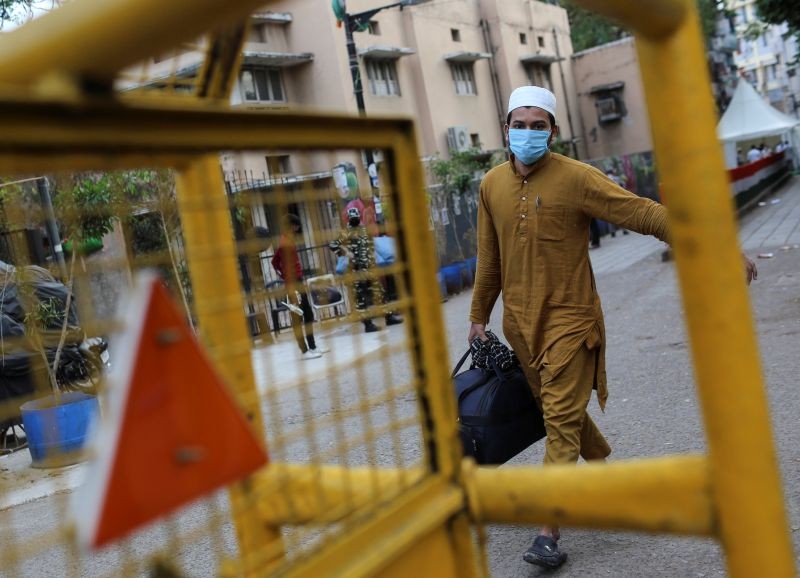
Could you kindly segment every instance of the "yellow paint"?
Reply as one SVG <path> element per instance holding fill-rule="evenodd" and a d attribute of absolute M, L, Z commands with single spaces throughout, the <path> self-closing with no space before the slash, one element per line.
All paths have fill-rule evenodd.
<path fill-rule="evenodd" d="M 264 426 L 249 353 L 249 335 L 243 313 L 244 305 L 236 263 L 236 252 L 227 205 L 205 202 L 224 196 L 224 187 L 217 156 L 203 156 L 191 163 L 177 175 L 176 185 L 186 251 L 191 279 L 200 340 L 205 345 L 212 360 L 238 400 L 239 404 L 260 439 L 264 438 Z M 244 575 L 251 575 L 255 564 L 251 561 L 261 549 L 280 541 L 280 533 L 249 514 L 257 509 L 251 480 L 247 479 L 231 488 L 229 494 L 235 522 Z M 217 256 L 213 259 L 202 258 L 210 252 Z M 231 344 L 240 344 L 229 354 Z"/>
<path fill-rule="evenodd" d="M 720 539 L 725 549 L 731 576 L 795 576 L 793 550 L 789 536 L 752 318 L 738 247 L 736 223 L 721 148 L 715 132 L 716 117 L 696 6 L 688 0 L 674 0 L 673 4 L 683 6 L 687 16 L 669 37 L 654 41 L 644 28 L 637 44 L 659 169 L 669 205 L 671 229 L 709 449 L 709 463 Z M 617 0 L 596 4 L 596 8 L 611 11 L 632 3 Z M 648 20 L 644 18 L 628 21 L 634 31 Z"/>
<path fill-rule="evenodd" d="M 120 70 L 158 55 L 183 43 L 195 41 L 207 31 L 242 20 L 264 4 L 263 0 L 239 0 L 233 3 L 222 0 L 178 0 L 166 3 L 159 0 L 129 0 L 123 1 L 82 0 L 66 3 L 50 13 L 0 37 L 0 85 L 34 86 L 52 72 L 66 79 L 81 79 L 91 83 L 94 89 L 106 87 Z"/>
<path fill-rule="evenodd" d="M 576 468 L 572 466 L 477 468 L 474 472 L 475 491 L 470 504 L 478 519 L 488 523 L 537 524 L 622 529 L 709 536 L 714 534 L 713 506 L 707 460 L 700 456 L 682 456 L 605 464 L 585 464 Z"/>
<path fill-rule="evenodd" d="M 242 560 L 224 565 L 224 574 L 263 574 L 270 569 L 296 576 L 344 575 L 353 576 L 482 576 L 488 573 L 483 542 L 473 543 L 470 524 L 497 523 L 551 524 L 716 536 L 724 543 L 731 576 L 794 576 L 794 568 L 751 317 L 736 242 L 736 228 L 719 145 L 696 9 L 690 0 L 622 1 L 578 0 L 630 26 L 635 31 L 660 170 L 669 199 L 671 224 L 710 454 L 576 467 L 520 468 L 477 468 L 461 459 L 441 308 L 435 285 L 435 254 L 428 224 L 423 180 L 412 121 L 289 113 L 232 112 L 220 104 L 180 98 L 89 99 L 82 89 L 85 81 L 104 89 L 120 69 L 196 37 L 214 25 L 231 26 L 214 38 L 218 49 L 202 70 L 199 94 L 219 100 L 230 90 L 248 12 L 262 5 L 262 0 L 231 3 L 214 0 L 184 2 L 78 0 L 0 39 L 1 173 L 173 166 L 179 170 L 178 195 L 201 338 L 260 436 L 265 429 L 249 360 L 249 342 L 228 207 L 216 155 L 219 151 L 383 149 L 388 159 L 382 194 L 392 214 L 404 267 L 397 269 L 412 305 L 405 323 L 423 420 L 424 460 L 421 468 L 405 471 L 275 464 L 231 489 L 230 494 Z M 347 523 L 346 529 L 313 556 L 299 560 L 284 557 L 279 525 Z M 36 551 L 27 545 L 5 559 Z"/>

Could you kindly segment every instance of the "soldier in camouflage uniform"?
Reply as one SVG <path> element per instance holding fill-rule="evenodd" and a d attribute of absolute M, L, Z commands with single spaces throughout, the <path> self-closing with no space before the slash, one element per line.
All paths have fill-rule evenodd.
<path fill-rule="evenodd" d="M 378 278 L 374 274 L 376 266 L 374 244 L 366 229 L 361 223 L 360 213 L 357 208 L 353 207 L 347 211 L 348 221 L 348 226 L 336 241 L 330 243 L 330 249 L 340 255 L 345 250 L 350 256 L 350 265 L 354 271 L 368 271 L 369 275 L 367 279 L 355 281 L 354 286 L 356 310 L 365 311 L 369 306 L 378 304 L 385 305 L 386 297 L 383 286 Z M 391 311 L 385 314 L 386 326 L 402 323 L 403 319 Z M 366 332 L 372 332 L 380 330 L 368 316 L 363 321 Z"/>

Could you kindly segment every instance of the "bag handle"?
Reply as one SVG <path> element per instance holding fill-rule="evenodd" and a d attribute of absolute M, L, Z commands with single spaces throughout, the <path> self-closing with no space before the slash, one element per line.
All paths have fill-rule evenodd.
<path fill-rule="evenodd" d="M 468 349 L 459 360 L 451 374 L 451 378 L 454 378 L 471 353 L 471 349 Z"/>
<path fill-rule="evenodd" d="M 451 378 L 455 378 L 456 375 L 459 371 L 471 353 L 471 349 L 468 349 L 462 356 L 456 365 L 454 369 L 451 374 Z M 488 355 L 487 357 L 498 379 L 503 380 L 503 373 L 499 367 L 496 361 L 492 355 Z"/>

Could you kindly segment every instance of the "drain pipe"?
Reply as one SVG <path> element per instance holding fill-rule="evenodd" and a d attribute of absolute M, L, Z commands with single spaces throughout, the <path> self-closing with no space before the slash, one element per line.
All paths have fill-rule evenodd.
<path fill-rule="evenodd" d="M 486 51 L 491 54 L 489 62 L 493 91 L 497 113 L 498 124 L 500 132 L 502 148 L 505 148 L 505 135 L 504 131 L 505 121 L 504 110 L 499 85 L 499 79 L 496 66 L 495 59 L 496 50 L 492 43 L 488 24 L 486 20 L 482 18 L 480 24 L 482 30 Z"/>
<path fill-rule="evenodd" d="M 576 138 L 573 126 L 572 117 L 570 110 L 568 93 L 565 78 L 558 40 L 556 27 L 552 27 L 552 33 L 561 80 L 567 112 L 567 119 L 571 137 L 570 141 L 573 153 L 573 157 L 577 160 L 578 156 L 576 141 Z"/>

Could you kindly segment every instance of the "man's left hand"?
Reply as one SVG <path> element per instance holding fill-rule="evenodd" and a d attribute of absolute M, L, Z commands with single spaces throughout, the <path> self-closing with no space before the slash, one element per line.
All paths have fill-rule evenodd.
<path fill-rule="evenodd" d="M 749 286 L 752 280 L 757 280 L 758 276 L 757 268 L 755 263 L 751 260 L 742 252 L 742 258 L 744 262 L 746 282 Z"/>

